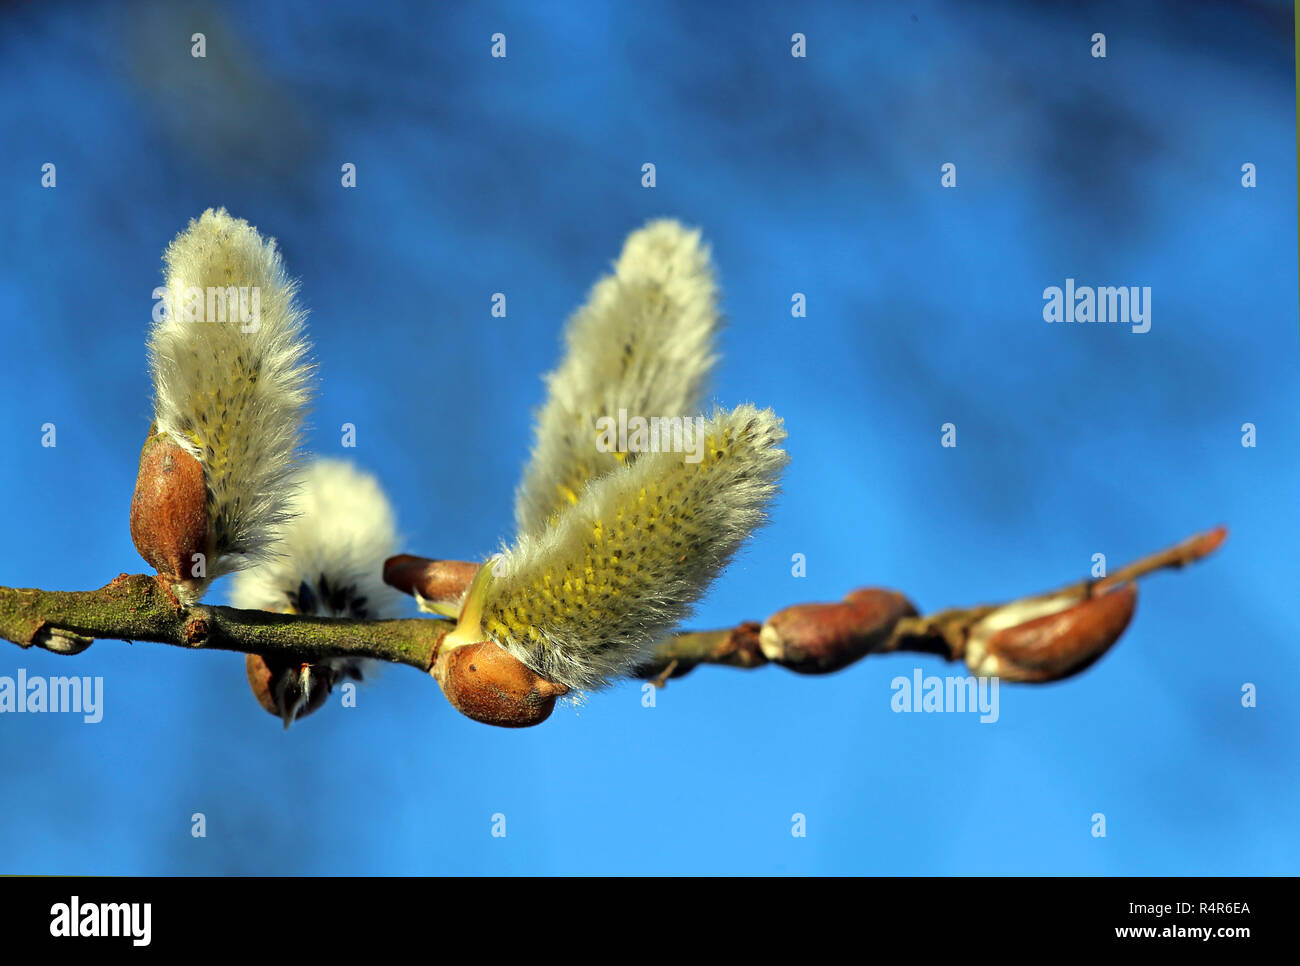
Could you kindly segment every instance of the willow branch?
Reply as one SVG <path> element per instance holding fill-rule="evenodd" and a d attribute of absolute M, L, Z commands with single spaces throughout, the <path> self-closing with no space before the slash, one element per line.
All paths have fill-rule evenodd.
<path fill-rule="evenodd" d="M 1181 568 L 1213 554 L 1227 537 L 1227 528 L 1219 527 L 1128 563 L 1105 578 L 1081 580 L 1054 591 L 996 604 L 944 609 L 929 615 L 908 614 L 904 605 L 887 606 L 890 592 L 866 589 L 853 592 L 841 603 L 796 605 L 774 614 L 762 623 L 747 621 L 727 629 L 686 633 L 668 638 L 656 648 L 652 659 L 637 670 L 637 676 L 663 683 L 705 664 L 750 669 L 777 662 L 802 673 L 824 673 L 836 670 L 872 653 L 917 652 L 975 664 L 969 651 L 973 638 L 985 649 L 975 670 L 992 670 L 986 651 L 1003 644 L 1003 652 L 1020 660 L 1017 668 L 1004 661 L 995 673 L 1020 681 L 1049 681 L 1077 673 L 1100 657 L 1123 634 L 1136 602 L 1135 580 L 1162 570 Z M 861 598 L 873 594 L 874 609 L 864 607 Z M 1037 652 L 1026 660 L 1026 648 Z"/>
<path fill-rule="evenodd" d="M 727 629 L 682 632 L 665 639 L 634 675 L 662 683 L 706 664 L 751 669 L 774 662 L 803 673 L 824 673 L 844 667 L 869 654 L 908 651 L 967 661 L 975 670 L 1024 681 L 1054 680 L 1085 668 L 1118 639 L 1131 618 L 1136 598 L 1133 581 L 1160 570 L 1185 566 L 1212 554 L 1227 536 L 1222 526 L 1135 561 L 1101 580 L 1081 580 L 1055 591 L 996 604 L 948 609 L 921 616 L 900 593 L 873 588 L 854 591 L 841 602 L 794 605 L 760 622 L 747 621 Z M 153 642 L 192 649 L 215 649 L 310 662 L 333 656 L 367 657 L 429 670 L 452 621 L 433 618 L 363 621 L 309 617 L 204 605 L 183 606 L 163 576 L 122 575 L 96 591 L 68 592 L 0 587 L 0 637 L 24 647 L 37 646 L 60 653 L 77 654 L 97 638 Z M 451 607 L 461 597 L 477 565 L 402 555 L 389 560 L 384 579 L 429 604 Z"/>
<path fill-rule="evenodd" d="M 448 621 L 432 619 L 361 621 L 321 618 L 203 605 L 184 606 L 176 599 L 166 578 L 141 575 L 122 575 L 103 587 L 93 591 L 71 592 L 0 588 L 0 636 L 23 647 L 37 646 L 61 653 L 79 653 L 95 638 L 153 642 L 193 649 L 215 649 L 312 661 L 331 656 L 357 656 L 405 664 L 427 671 L 443 635 L 454 625 Z"/>

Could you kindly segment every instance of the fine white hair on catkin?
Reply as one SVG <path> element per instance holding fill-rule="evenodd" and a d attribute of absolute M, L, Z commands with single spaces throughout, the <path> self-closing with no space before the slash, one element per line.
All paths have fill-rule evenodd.
<path fill-rule="evenodd" d="M 516 524 L 519 535 L 540 534 L 559 511 L 574 504 L 586 483 L 639 456 L 598 450 L 596 420 L 604 416 L 616 417 L 620 409 L 642 417 L 687 417 L 700 413 L 706 384 L 716 358 L 716 337 L 721 324 L 717 303 L 717 286 L 708 248 L 698 232 L 666 219 L 651 222 L 628 237 L 612 274 L 601 278 L 566 326 L 567 353 L 558 368 L 547 376 L 548 397 L 537 416 L 535 445 L 516 497 Z"/>
<path fill-rule="evenodd" d="M 206 579 L 195 581 L 191 591 L 197 597 L 211 580 L 265 554 L 276 528 L 286 520 L 285 496 L 296 465 L 301 423 L 311 392 L 303 311 L 296 302 L 297 286 L 286 274 L 274 240 L 265 241 L 246 221 L 232 217 L 223 209 L 208 209 L 175 238 L 164 253 L 166 315 L 151 328 L 147 354 L 155 386 L 154 424 L 201 463 L 207 492 L 211 557 L 206 564 Z"/>
<path fill-rule="evenodd" d="M 384 561 L 396 552 L 397 538 L 394 511 L 376 478 L 343 460 L 319 459 L 297 473 L 287 507 L 292 517 L 278 528 L 275 542 L 261 559 L 233 575 L 230 596 L 233 607 L 354 619 L 386 619 L 399 614 L 403 595 L 382 581 Z"/>
<path fill-rule="evenodd" d="M 778 447 L 786 432 L 774 412 L 745 405 L 728 412 L 718 411 L 704 423 L 703 459 L 697 463 L 686 462 L 682 453 L 649 452 L 587 484 L 579 501 L 540 532 L 525 533 L 492 564 L 494 575 L 484 598 L 482 629 L 489 637 L 542 676 L 579 691 L 599 688 L 644 662 L 651 647 L 685 617 L 745 539 L 762 523 L 788 455 Z"/>

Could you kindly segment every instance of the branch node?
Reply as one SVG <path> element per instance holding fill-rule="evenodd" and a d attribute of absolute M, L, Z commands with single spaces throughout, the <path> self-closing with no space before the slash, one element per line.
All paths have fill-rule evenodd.
<path fill-rule="evenodd" d="M 187 621 L 184 628 L 185 641 L 188 645 L 195 646 L 201 645 L 207 638 L 209 634 L 208 622 L 204 618 L 196 617 Z"/>

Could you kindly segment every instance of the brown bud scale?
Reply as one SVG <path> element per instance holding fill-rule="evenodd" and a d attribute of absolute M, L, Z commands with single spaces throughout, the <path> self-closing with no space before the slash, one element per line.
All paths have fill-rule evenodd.
<path fill-rule="evenodd" d="M 1122 635 L 1135 611 L 1137 594 L 1136 585 L 1130 582 L 1101 595 L 1088 597 L 1059 611 L 998 630 L 982 642 L 984 653 L 995 662 L 997 674 L 1007 680 L 1026 682 L 1047 682 L 1070 676 L 1085 669 L 1102 656 Z"/>
<path fill-rule="evenodd" d="M 322 707 L 332 690 L 336 675 L 330 669 L 322 665 L 308 665 L 296 660 L 287 661 L 275 658 L 268 659 L 256 654 L 245 654 L 245 661 L 248 683 L 259 704 L 269 713 L 281 719 L 285 719 L 285 711 L 278 703 L 275 692 L 277 685 L 286 674 L 292 678 L 304 666 L 309 667 L 312 683 L 307 702 L 297 710 L 294 720 L 301 719 Z"/>
<path fill-rule="evenodd" d="M 769 659 L 799 673 L 816 674 L 829 673 L 843 668 L 884 645 L 889 639 L 895 625 L 901 618 L 917 615 L 914 606 L 900 593 L 879 588 L 862 588 L 849 593 L 842 602 L 799 604 L 780 610 L 766 621 L 760 633 L 760 642 L 764 655 Z"/>
<path fill-rule="evenodd" d="M 504 727 L 531 727 L 547 719 L 553 711 L 557 698 L 567 693 L 567 687 L 543 678 L 493 641 L 485 641 L 451 648 L 440 649 L 432 672 L 450 703 L 466 716 L 483 723 Z"/>
<path fill-rule="evenodd" d="M 133 542 L 144 559 L 160 573 L 182 578 L 190 577 L 194 553 L 207 553 L 208 523 L 205 481 L 201 464 L 168 436 L 160 434 L 149 436 L 142 449 L 137 479 L 130 510 L 130 530 Z"/>
<path fill-rule="evenodd" d="M 401 554 L 389 558 L 385 561 L 383 573 L 384 582 L 404 593 L 419 596 L 427 600 L 439 603 L 456 603 L 462 598 L 479 569 L 480 565 L 472 562 L 451 560 L 439 560 L 407 554 Z"/>

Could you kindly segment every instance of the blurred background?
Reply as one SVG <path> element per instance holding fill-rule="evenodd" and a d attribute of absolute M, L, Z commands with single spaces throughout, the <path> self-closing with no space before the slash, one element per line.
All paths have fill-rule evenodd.
<path fill-rule="evenodd" d="M 409 552 L 478 560 L 512 535 L 512 498 L 563 323 L 636 226 L 669 215 L 702 227 L 715 252 L 729 320 L 714 398 L 774 407 L 786 419 L 792 460 L 774 517 L 700 605 L 691 626 L 717 627 L 871 584 L 901 588 L 925 610 L 1011 598 L 1087 576 L 1096 552 L 1112 566 L 1223 522 L 1232 536 L 1210 562 L 1144 582 L 1131 630 L 1097 666 L 1063 684 L 1000 688 L 1000 718 L 891 712 L 894 676 L 966 671 L 923 656 L 874 657 L 828 678 L 705 668 L 674 682 L 646 709 L 639 682 L 599 693 L 529 732 L 498 731 L 460 717 L 420 673 L 393 667 L 362 687 L 356 709 L 331 704 L 286 732 L 250 698 L 240 656 L 103 640 L 76 659 L 0 646 L 0 675 L 102 675 L 103 722 L 67 715 L 0 715 L 0 872 L 287 874 L 492 873 L 1294 874 L 1300 869 L 1295 544 L 1297 529 L 1297 182 L 1292 9 L 1286 2 L 1188 3 L 593 4 L 19 3 L 0 6 L 0 366 L 0 585 L 86 590 L 145 567 L 128 539 L 127 510 L 152 401 L 143 348 L 164 245 L 207 206 L 223 206 L 278 240 L 308 308 L 321 386 L 308 437 L 312 452 L 352 458 L 388 487 Z M 1152 329 L 1044 323 L 1042 290 L 1070 277 L 1082 284 L 1152 286 Z M 508 317 L 491 318 L 491 293 L 507 293 Z M 940 165 L 956 164 L 957 188 L 940 188 Z M 357 448 L 340 448 L 342 423 L 356 424 Z M 945 422 L 958 426 L 958 447 L 939 446 Z M 807 35 L 807 58 L 791 57 L 792 33 Z M 1096 31 L 1107 34 L 1107 58 L 1089 56 Z M 657 187 L 641 187 L 642 163 L 657 165 Z M 356 164 L 356 189 L 340 186 L 342 164 Z M 1258 708 L 1241 707 L 1244 683 L 1258 687 Z M 56 424 L 57 447 L 41 447 L 42 424 Z M 1242 187 L 1242 164 L 1256 165 L 1258 188 Z M 57 165 L 57 188 L 41 187 L 44 163 Z M 791 317 L 794 292 L 807 295 L 807 317 Z M 507 37 L 507 58 L 489 56 L 496 32 Z M 1257 448 L 1241 446 L 1244 422 L 1257 426 Z M 190 56 L 194 32 L 206 35 L 206 58 Z"/>

